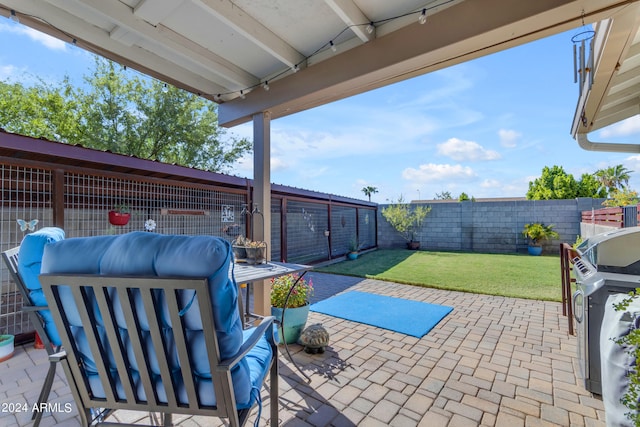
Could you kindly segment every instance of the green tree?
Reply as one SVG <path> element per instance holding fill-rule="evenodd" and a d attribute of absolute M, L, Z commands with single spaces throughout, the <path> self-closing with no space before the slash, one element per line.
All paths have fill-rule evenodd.
<path fill-rule="evenodd" d="M 637 192 L 629 189 L 625 188 L 621 190 L 615 189 L 611 192 L 610 197 L 612 197 L 601 204 L 606 207 L 619 207 L 626 206 L 635 205 L 639 203 L 639 198 Z"/>
<path fill-rule="evenodd" d="M 409 242 L 416 241 L 416 237 L 427 214 L 431 211 L 431 207 L 420 205 L 414 207 L 410 204 L 405 202 L 402 194 L 398 199 L 397 203 L 394 203 L 382 209 L 382 215 L 390 224 L 403 238 Z"/>
<path fill-rule="evenodd" d="M 470 201 L 474 202 L 475 201 L 475 197 L 471 196 L 471 197 L 464 192 L 462 192 L 458 198 L 458 199 L 460 202 L 465 201 Z"/>
<path fill-rule="evenodd" d="M 63 84 L 55 85 L 39 79 L 31 86 L 25 86 L 19 83 L 0 82 L 0 127 L 4 128 L 6 131 L 55 141 L 68 142 L 77 142 L 80 137 L 79 133 L 77 104 L 74 99 L 73 93 L 69 91 L 68 79 L 64 80 Z"/>
<path fill-rule="evenodd" d="M 611 194 L 616 190 L 621 190 L 625 189 L 630 178 L 630 173 L 632 172 L 622 165 L 620 163 L 619 165 L 613 166 L 603 169 L 598 170 L 593 174 L 597 180 L 606 191 Z"/>
<path fill-rule="evenodd" d="M 593 174 L 584 173 L 581 178 L 578 182 L 577 193 L 576 197 L 584 197 L 603 198 L 607 198 L 607 190 L 603 188 Z"/>
<path fill-rule="evenodd" d="M 532 182 L 529 182 L 529 189 L 526 196 L 528 200 L 539 200 L 562 199 L 575 198 L 577 194 L 578 185 L 575 179 L 571 174 L 567 174 L 561 166 L 554 165 L 552 168 L 546 166 L 543 168 L 541 177 L 536 179 Z"/>
<path fill-rule="evenodd" d="M 371 195 L 377 193 L 378 191 L 377 187 L 369 186 L 367 186 L 361 189 L 361 191 L 367 196 L 368 196 L 368 200 L 371 201 Z"/>
<path fill-rule="evenodd" d="M 4 82 L 0 85 L 0 126 L 9 131 L 128 155 L 212 171 L 223 172 L 234 162 L 251 149 L 250 141 L 227 135 L 224 129 L 217 127 L 217 104 L 192 94 L 156 81 L 138 76 L 130 77 L 121 66 L 102 58 L 96 57 L 95 68 L 89 76 L 85 76 L 87 86 L 83 88 L 73 87 L 67 78 L 58 86 L 40 82 L 30 88 L 18 83 L 12 84 Z"/>

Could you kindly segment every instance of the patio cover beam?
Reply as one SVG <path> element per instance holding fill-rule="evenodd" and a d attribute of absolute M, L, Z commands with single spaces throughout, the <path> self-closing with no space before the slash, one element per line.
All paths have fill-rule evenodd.
<path fill-rule="evenodd" d="M 356 47 L 343 54 L 329 58 L 299 72 L 270 83 L 271 91 L 253 91 L 244 98 L 237 98 L 219 106 L 219 122 L 221 126 L 231 127 L 251 120 L 255 113 L 269 111 L 274 119 L 338 100 L 515 46 L 579 26 L 585 18 L 589 23 L 601 19 L 632 1 L 628 0 L 609 1 L 545 0 L 518 2 L 516 7 L 511 0 L 475 0 L 460 2 L 441 11 L 424 25 L 415 23 Z"/>

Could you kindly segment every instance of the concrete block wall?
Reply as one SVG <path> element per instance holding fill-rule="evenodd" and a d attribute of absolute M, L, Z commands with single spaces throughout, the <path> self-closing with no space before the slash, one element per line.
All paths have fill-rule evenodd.
<path fill-rule="evenodd" d="M 429 204 L 431 210 L 418 234 L 421 241 L 421 248 L 429 250 L 455 250 L 494 253 L 526 253 L 528 242 L 521 233 L 526 223 L 540 222 L 548 225 L 552 224 L 561 237 L 545 243 L 544 248 L 545 253 L 558 253 L 560 242 L 574 243 L 580 232 L 581 211 L 601 208 L 602 199 L 582 198 L 578 199 L 535 201 L 524 200 L 480 202 L 440 202 Z M 382 248 L 404 247 L 405 242 L 383 217 L 382 210 L 388 205 L 380 205 L 378 212 L 378 246 Z"/>

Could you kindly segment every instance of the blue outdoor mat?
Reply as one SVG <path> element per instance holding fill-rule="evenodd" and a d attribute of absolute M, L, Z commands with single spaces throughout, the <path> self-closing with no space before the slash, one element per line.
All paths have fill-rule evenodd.
<path fill-rule="evenodd" d="M 313 311 L 394 331 L 420 338 L 426 334 L 446 316 L 454 308 L 446 306 L 438 305 L 358 291 L 350 291 L 310 305 L 310 309 Z"/>

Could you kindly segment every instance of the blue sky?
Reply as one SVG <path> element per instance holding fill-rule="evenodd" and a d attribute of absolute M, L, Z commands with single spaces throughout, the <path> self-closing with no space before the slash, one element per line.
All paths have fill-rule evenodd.
<path fill-rule="evenodd" d="M 630 186 L 638 191 L 640 184 L 640 156 L 627 153 L 602 153 L 582 150 L 569 133 L 578 96 L 578 87 L 573 82 L 573 64 L 571 36 L 579 30 L 574 30 L 287 117 L 272 121 L 272 182 L 302 188 L 362 199 L 367 198 L 360 189 L 370 185 L 379 189 L 371 201 L 382 203 L 404 196 L 405 200 L 434 198 L 436 194 L 448 191 L 456 198 L 463 192 L 475 197 L 524 197 L 530 181 L 539 176 L 544 166 L 559 165 L 578 179 L 584 173 L 592 173 L 601 168 L 621 164 L 633 171 Z M 66 75 L 79 84 L 92 68 L 94 59 L 87 52 L 5 19 L 0 19 L 0 80 L 28 81 L 36 76 L 46 81 L 59 82 Z M 640 116 L 636 117 L 593 134 L 590 139 L 609 142 L 640 142 Z M 248 157 L 235 165 L 233 175 L 252 177 L 252 161 Z M 252 137 L 251 124 L 231 128 L 234 135 Z"/>

